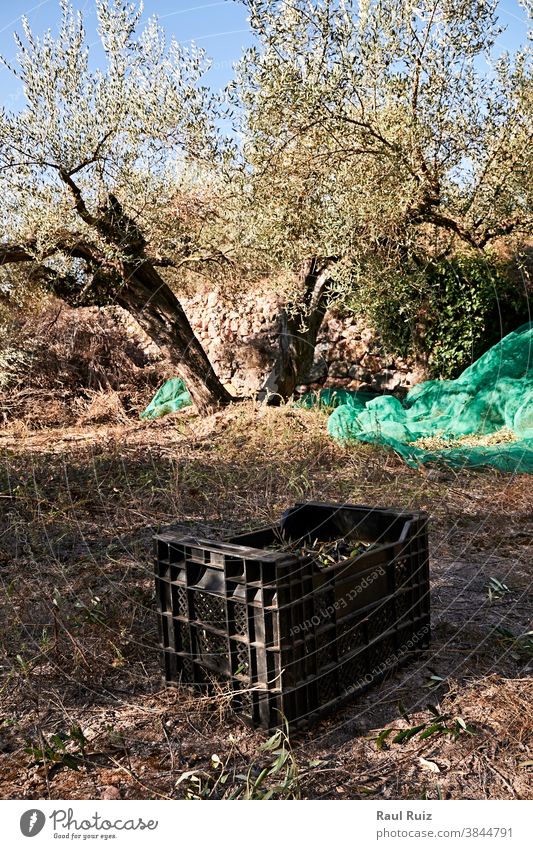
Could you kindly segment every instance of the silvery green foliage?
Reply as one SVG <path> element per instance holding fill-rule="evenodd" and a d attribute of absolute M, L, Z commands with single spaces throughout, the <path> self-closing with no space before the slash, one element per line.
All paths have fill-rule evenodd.
<path fill-rule="evenodd" d="M 23 85 L 25 102 L 21 111 L 0 112 L 0 174 L 3 202 L 0 219 L 3 236 L 13 241 L 33 241 L 44 252 L 57 241 L 89 238 L 105 253 L 114 251 L 88 223 L 91 215 L 97 215 L 111 190 L 130 214 L 139 221 L 156 254 L 169 234 L 174 198 L 199 185 L 209 171 L 218 146 L 214 126 L 217 109 L 216 99 L 201 82 L 208 65 L 204 52 L 168 39 L 154 17 L 141 27 L 142 5 L 117 0 L 97 0 L 98 31 L 105 58 L 104 68 L 94 70 L 90 63 L 82 17 L 67 0 L 60 0 L 61 20 L 58 35 L 49 31 L 39 38 L 23 18 L 23 35 L 17 36 L 18 56 L 11 69 Z M 87 213 L 81 216 L 76 194 L 68 180 L 75 181 Z M 179 233 L 175 240 L 179 249 Z"/>
<path fill-rule="evenodd" d="M 459 243 L 480 250 L 498 236 L 525 234 L 531 226 L 532 102 L 531 52 L 527 45 L 513 56 L 499 52 L 500 27 L 495 0 L 342 0 L 247 0 L 256 43 L 243 57 L 229 95 L 241 111 L 236 113 L 250 182 L 249 203 L 250 240 L 290 268 L 309 256 L 337 257 L 350 280 L 354 263 L 367 274 L 375 264 L 379 274 L 410 252 L 447 251 Z"/>

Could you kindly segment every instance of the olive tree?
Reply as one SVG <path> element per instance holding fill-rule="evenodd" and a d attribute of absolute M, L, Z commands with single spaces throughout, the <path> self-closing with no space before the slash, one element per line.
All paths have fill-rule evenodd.
<path fill-rule="evenodd" d="M 289 396 L 311 362 L 317 333 L 331 292 L 346 294 L 357 276 L 393 279 L 395 270 L 430 256 L 445 257 L 460 244 L 479 253 L 499 237 L 521 237 L 531 232 L 532 103 L 531 53 L 528 48 L 496 56 L 500 31 L 495 0 L 247 0 L 255 43 L 244 55 L 231 88 L 248 181 L 248 239 L 294 282 L 278 361 L 265 388 Z"/>
<path fill-rule="evenodd" d="M 61 23 L 57 38 L 49 31 L 39 38 L 32 32 L 27 20 L 23 20 L 23 37 L 17 36 L 18 59 L 10 68 L 23 86 L 25 103 L 19 112 L 0 112 L 0 173 L 2 204 L 0 212 L 0 264 L 3 277 L 12 263 L 27 263 L 29 278 L 36 278 L 70 303 L 117 303 L 130 312 L 156 343 L 164 348 L 187 383 L 198 407 L 203 409 L 232 400 L 216 376 L 170 284 L 189 264 L 225 262 L 224 246 L 209 223 L 220 184 L 215 168 L 221 157 L 215 126 L 217 111 L 216 99 L 201 82 L 207 63 L 203 52 L 167 40 L 155 18 L 141 28 L 142 6 L 115 0 L 97 0 L 98 31 L 105 58 L 104 70 L 92 69 L 81 14 L 76 14 L 68 0 L 61 0 Z"/>

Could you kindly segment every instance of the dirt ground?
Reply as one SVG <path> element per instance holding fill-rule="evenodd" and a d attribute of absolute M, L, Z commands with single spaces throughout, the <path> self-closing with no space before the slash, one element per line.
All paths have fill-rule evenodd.
<path fill-rule="evenodd" d="M 488 472 L 408 469 L 392 454 L 370 446 L 339 447 L 327 438 L 325 413 L 284 408 L 259 409 L 249 402 L 202 420 L 190 411 L 153 423 L 129 422 L 32 431 L 16 423 L 0 433 L 0 664 L 0 781 L 2 798 L 259 798 L 269 787 L 273 798 L 526 799 L 533 798 L 533 621 L 533 501 L 530 477 Z M 429 650 L 333 715 L 304 732 L 265 746 L 265 734 L 247 727 L 230 709 L 225 691 L 210 696 L 162 686 L 158 654 L 151 546 L 152 533 L 168 526 L 218 535 L 275 521 L 289 504 L 308 499 L 424 509 L 430 512 L 432 640 Z M 437 714 L 444 716 L 440 729 L 423 737 Z M 413 732 L 394 742 L 400 730 Z"/>

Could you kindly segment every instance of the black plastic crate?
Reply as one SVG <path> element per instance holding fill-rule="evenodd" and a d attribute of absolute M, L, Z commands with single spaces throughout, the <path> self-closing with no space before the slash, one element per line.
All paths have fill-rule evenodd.
<path fill-rule="evenodd" d="M 353 697 L 429 645 L 430 625 L 427 514 L 351 505 L 305 503 L 287 510 L 279 526 L 264 528 L 222 542 L 167 533 L 154 537 L 159 626 L 165 679 L 168 684 L 187 683 L 208 686 L 215 681 L 227 682 L 234 693 L 233 704 L 250 722 L 271 730 L 281 725 L 283 716 L 292 728 L 304 726 Z M 334 540 L 338 538 L 364 540 L 374 545 L 363 553 L 325 568 L 313 556 L 266 549 L 278 540 L 313 544 L 313 540 Z"/>

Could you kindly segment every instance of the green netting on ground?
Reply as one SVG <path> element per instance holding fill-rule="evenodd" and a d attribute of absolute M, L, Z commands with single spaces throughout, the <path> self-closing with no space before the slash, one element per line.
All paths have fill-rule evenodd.
<path fill-rule="evenodd" d="M 192 400 L 184 382 L 181 378 L 171 378 L 164 383 L 157 392 L 151 402 L 140 415 L 141 418 L 150 420 L 159 418 L 169 413 L 178 411 L 192 404 Z"/>
<path fill-rule="evenodd" d="M 491 466 L 503 471 L 533 472 L 533 321 L 508 335 L 469 367 L 455 380 L 433 380 L 415 386 L 402 402 L 394 396 L 379 396 L 368 400 L 360 393 L 337 393 L 339 399 L 327 396 L 335 408 L 328 421 L 328 431 L 333 438 L 345 443 L 354 440 L 388 446 L 393 449 L 411 466 L 434 462 L 460 467 Z M 474 443 L 492 434 L 483 445 Z M 437 445 L 428 445 L 423 442 L 434 441 Z"/>

